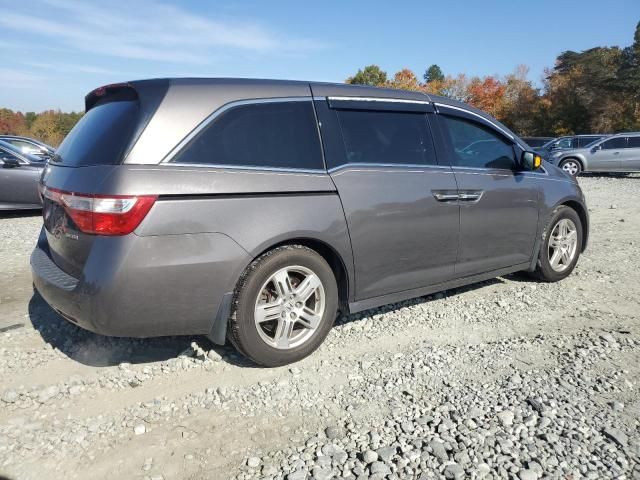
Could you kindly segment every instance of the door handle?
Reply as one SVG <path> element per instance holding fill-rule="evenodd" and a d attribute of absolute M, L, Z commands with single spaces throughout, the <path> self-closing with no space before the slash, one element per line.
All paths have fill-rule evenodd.
<path fill-rule="evenodd" d="M 464 191 L 459 193 L 458 197 L 460 201 L 472 202 L 479 201 L 483 194 L 483 191 Z"/>
<path fill-rule="evenodd" d="M 621 153 L 617 151 L 612 153 L 615 155 L 619 155 Z"/>
<path fill-rule="evenodd" d="M 437 201 L 443 202 L 447 202 L 456 201 L 459 199 L 459 195 L 456 193 L 451 193 L 440 191 L 432 191 L 433 195 Z"/>

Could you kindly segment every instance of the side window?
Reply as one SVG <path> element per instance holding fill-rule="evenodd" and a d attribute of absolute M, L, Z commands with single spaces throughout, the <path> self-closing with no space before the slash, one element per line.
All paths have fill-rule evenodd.
<path fill-rule="evenodd" d="M 14 159 L 19 161 L 19 158 L 13 154 L 0 149 L 0 161 L 9 160 Z"/>
<path fill-rule="evenodd" d="M 583 147 L 586 147 L 602 139 L 602 137 L 589 137 L 584 139 L 582 144 L 579 146 Z"/>
<path fill-rule="evenodd" d="M 425 113 L 419 112 L 412 113 L 406 112 L 382 111 L 338 110 L 337 114 L 342 132 L 348 163 L 405 164 L 428 165 L 436 164 L 434 149 Z"/>
<path fill-rule="evenodd" d="M 626 137 L 616 137 L 606 141 L 602 144 L 602 148 L 605 149 L 620 149 L 625 148 L 626 144 Z"/>
<path fill-rule="evenodd" d="M 316 122 L 311 101 L 284 101 L 249 104 L 234 107 L 217 117 L 197 135 L 173 158 L 172 162 L 180 163 L 262 167 L 311 169 L 324 169 Z"/>
<path fill-rule="evenodd" d="M 452 159 L 453 166 L 458 166 L 480 168 L 516 169 L 517 165 L 512 145 L 491 130 L 474 122 L 457 117 L 442 115 L 443 123 L 451 141 L 455 154 Z"/>
<path fill-rule="evenodd" d="M 573 147 L 573 145 L 574 139 L 570 138 L 564 138 L 560 140 L 555 144 L 556 148 L 564 148 L 568 149 Z"/>
<path fill-rule="evenodd" d="M 640 136 L 635 136 L 633 137 L 629 137 L 628 140 L 628 144 L 627 148 L 640 148 Z"/>
<path fill-rule="evenodd" d="M 12 139 L 7 141 L 18 148 L 23 152 L 28 153 L 32 153 L 40 151 L 33 145 L 27 142 L 19 140 Z"/>

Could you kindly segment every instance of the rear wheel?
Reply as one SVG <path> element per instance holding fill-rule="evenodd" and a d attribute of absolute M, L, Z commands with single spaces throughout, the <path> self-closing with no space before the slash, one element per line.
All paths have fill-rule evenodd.
<path fill-rule="evenodd" d="M 577 160 L 573 158 L 569 158 L 562 161 L 559 165 L 561 169 L 569 174 L 574 177 L 581 173 L 582 169 L 581 163 Z"/>
<path fill-rule="evenodd" d="M 338 292 L 334 274 L 324 258 L 314 251 L 301 245 L 279 247 L 259 257 L 246 270 L 240 280 L 235 293 L 233 308 L 228 329 L 228 337 L 238 350 L 256 363 L 266 366 L 279 366 L 297 361 L 311 354 L 322 342 L 328 333 L 336 317 L 338 302 Z"/>
<path fill-rule="evenodd" d="M 555 282 L 563 279 L 570 275 L 578 261 L 583 237 L 582 226 L 578 214 L 571 208 L 567 206 L 561 206 L 555 209 L 544 232 L 535 273 L 540 280 L 551 282 Z"/>

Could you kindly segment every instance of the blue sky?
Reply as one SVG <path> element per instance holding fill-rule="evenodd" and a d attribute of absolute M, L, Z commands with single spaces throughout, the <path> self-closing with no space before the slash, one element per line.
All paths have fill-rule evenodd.
<path fill-rule="evenodd" d="M 583 50 L 594 46 L 631 45 L 635 25 L 640 19 L 640 0 L 539 0 L 534 2 L 518 0 L 457 0 L 385 2 L 361 1 L 225 1 L 113 0 L 102 2 L 71 0 L 0 0 L 0 106 L 25 111 L 50 109 L 82 110 L 84 95 L 97 86 L 130 79 L 169 76 L 230 76 L 342 81 L 361 67 L 375 62 L 390 74 L 406 66 L 421 75 L 428 65 L 438 63 L 446 74 L 489 75 L 510 73 L 519 63 L 530 66 L 530 78 L 539 84 L 545 67 L 551 67 L 557 54 L 565 50 Z"/>

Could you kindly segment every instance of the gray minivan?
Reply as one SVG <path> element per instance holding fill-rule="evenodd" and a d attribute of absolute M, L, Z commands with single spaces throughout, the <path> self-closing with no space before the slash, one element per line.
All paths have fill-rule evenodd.
<path fill-rule="evenodd" d="M 463 103 L 422 93 L 339 84 L 239 79 L 159 79 L 100 87 L 86 96 L 86 114 L 61 145 L 41 177 L 44 225 L 31 259 L 34 283 L 43 298 L 63 317 L 84 328 L 107 335 L 140 337 L 205 333 L 217 344 L 229 339 L 239 351 L 261 365 L 274 366 L 296 361 L 315 351 L 328 333 L 339 311 L 352 313 L 518 271 L 531 271 L 544 281 L 558 281 L 570 274 L 587 243 L 588 215 L 583 194 L 575 180 L 554 166 L 544 163 L 515 134 L 490 116 Z"/>

